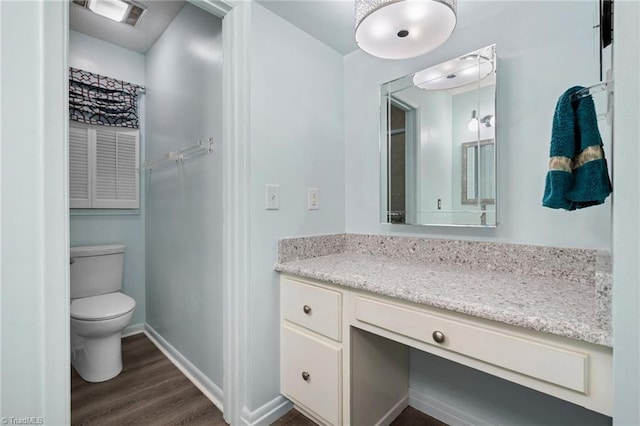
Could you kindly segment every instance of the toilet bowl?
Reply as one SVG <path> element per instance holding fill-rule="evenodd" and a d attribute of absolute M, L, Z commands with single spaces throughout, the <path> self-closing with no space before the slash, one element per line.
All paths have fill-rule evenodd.
<path fill-rule="evenodd" d="M 78 374 L 85 380 L 91 382 L 101 382 L 114 378 L 122 371 L 121 340 L 121 332 L 131 321 L 136 305 L 135 300 L 121 292 L 123 258 L 125 247 L 121 245 L 110 245 L 108 246 L 95 246 L 75 247 L 71 248 L 71 303 L 70 307 L 71 347 L 71 361 Z"/>
<path fill-rule="evenodd" d="M 135 307 L 135 300 L 121 293 L 117 292 L 105 295 L 76 299 L 71 302 L 71 321 L 72 363 L 79 375 L 85 380 L 91 382 L 100 382 L 108 380 L 118 375 L 122 370 L 121 345 L 121 332 L 131 321 Z"/>

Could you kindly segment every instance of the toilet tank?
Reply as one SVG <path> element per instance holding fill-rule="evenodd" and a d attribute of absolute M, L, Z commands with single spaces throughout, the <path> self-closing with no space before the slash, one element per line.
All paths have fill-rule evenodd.
<path fill-rule="evenodd" d="M 71 247 L 70 252 L 71 263 L 70 268 L 70 299 L 94 296 L 113 292 L 120 291 L 122 287 L 123 259 L 125 249 L 124 245 L 116 244 L 118 245 L 110 245 Z"/>

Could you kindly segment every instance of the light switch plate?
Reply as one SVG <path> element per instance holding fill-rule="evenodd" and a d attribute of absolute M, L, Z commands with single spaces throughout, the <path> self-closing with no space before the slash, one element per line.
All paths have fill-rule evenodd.
<path fill-rule="evenodd" d="M 307 200 L 308 204 L 307 206 L 308 210 L 318 210 L 319 208 L 318 188 L 308 188 L 308 195 Z"/>
<path fill-rule="evenodd" d="M 266 210 L 279 210 L 279 185 L 267 184 L 266 187 Z"/>

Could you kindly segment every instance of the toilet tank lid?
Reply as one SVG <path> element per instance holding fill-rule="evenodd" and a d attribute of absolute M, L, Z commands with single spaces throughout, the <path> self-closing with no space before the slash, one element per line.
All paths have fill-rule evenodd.
<path fill-rule="evenodd" d="M 70 247 L 70 257 L 83 257 L 103 255 L 111 254 L 124 253 L 125 249 L 125 246 L 121 244 L 115 244 L 111 245 L 102 245 L 90 246 Z"/>

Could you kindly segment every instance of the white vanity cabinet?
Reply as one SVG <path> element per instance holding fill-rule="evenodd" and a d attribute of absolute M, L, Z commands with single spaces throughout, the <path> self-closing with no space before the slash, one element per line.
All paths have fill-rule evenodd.
<path fill-rule="evenodd" d="M 281 278 L 281 314 L 282 318 L 281 355 L 281 392 L 296 404 L 300 410 L 321 423 L 340 425 L 388 424 L 408 404 L 408 348 L 413 347 L 608 415 L 612 415 L 612 349 L 607 347 L 393 298 L 349 288 L 283 274 Z"/>
<path fill-rule="evenodd" d="M 300 410 L 320 423 L 336 425 L 341 424 L 342 382 L 342 370 L 343 362 L 341 336 L 342 318 L 342 293 L 325 287 L 283 277 L 281 281 L 281 393 L 295 403 Z"/>

